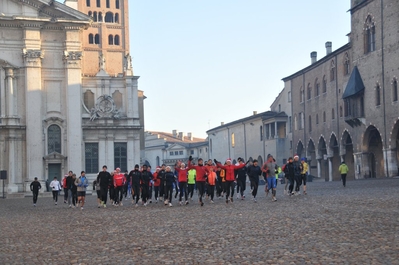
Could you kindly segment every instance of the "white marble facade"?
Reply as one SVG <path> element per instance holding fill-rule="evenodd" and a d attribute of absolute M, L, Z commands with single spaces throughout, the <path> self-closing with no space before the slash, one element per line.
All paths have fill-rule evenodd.
<path fill-rule="evenodd" d="M 105 163 L 109 169 L 122 165 L 127 169 L 140 162 L 140 130 L 137 77 L 132 75 L 129 63 L 125 73 L 112 77 L 102 70 L 95 76 L 83 77 L 81 71 L 81 59 L 84 54 L 81 47 L 81 33 L 90 26 L 91 19 L 82 13 L 55 1 L 35 0 L 26 1 L 20 0 L 1 0 L 0 5 L 0 146 L 3 154 L 0 158 L 0 170 L 7 170 L 7 193 L 15 193 L 28 191 L 30 182 L 36 177 L 43 182 L 56 176 L 60 179 L 70 169 L 78 174 L 84 169 L 91 180 Z"/>

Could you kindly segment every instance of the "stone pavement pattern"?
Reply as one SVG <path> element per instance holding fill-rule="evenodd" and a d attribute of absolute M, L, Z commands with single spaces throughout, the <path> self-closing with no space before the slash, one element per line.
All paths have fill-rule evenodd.
<path fill-rule="evenodd" d="M 70 209 L 61 201 L 56 207 L 50 198 L 39 197 L 38 206 L 33 208 L 31 198 L 0 200 L 0 264 L 399 264 L 399 179 L 375 179 L 367 180 L 348 181 L 346 189 L 338 182 L 316 182 L 308 183 L 308 195 L 289 197 L 283 195 L 283 187 L 279 184 L 278 189 L 277 202 L 272 202 L 270 196 L 265 198 L 264 187 L 260 185 L 258 203 L 253 203 L 249 198 L 226 205 L 224 201 L 216 199 L 214 204 L 205 203 L 203 208 L 196 203 L 191 203 L 187 206 L 177 206 L 177 200 L 174 201 L 174 207 L 167 207 L 158 203 L 136 208 L 128 201 L 124 201 L 124 207 L 96 208 L 95 196 L 88 196 L 88 202 L 84 210 Z"/>

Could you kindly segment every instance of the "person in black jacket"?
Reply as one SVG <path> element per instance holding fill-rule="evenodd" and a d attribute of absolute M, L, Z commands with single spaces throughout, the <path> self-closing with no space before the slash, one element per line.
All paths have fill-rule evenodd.
<path fill-rule="evenodd" d="M 171 171 L 171 167 L 167 166 L 166 168 L 165 175 L 165 200 L 164 204 L 167 205 L 169 204 L 170 207 L 172 207 L 172 200 L 173 188 L 173 184 L 175 181 L 175 176 L 173 172 Z"/>
<path fill-rule="evenodd" d="M 37 178 L 38 177 L 35 177 L 33 182 L 30 184 L 30 188 L 33 194 L 33 206 L 36 206 L 37 201 L 39 192 L 40 188 L 41 190 L 41 185 Z"/>
<path fill-rule="evenodd" d="M 244 200 L 245 196 L 244 194 L 246 187 L 247 169 L 245 166 L 244 168 L 243 168 L 236 170 L 237 182 L 237 199 L 239 199 L 239 195 L 241 195 L 241 200 Z M 238 158 L 238 162 L 241 164 L 246 162 L 241 158 Z"/>
<path fill-rule="evenodd" d="M 285 176 L 289 177 L 288 178 L 289 184 L 289 194 L 290 196 L 293 195 L 293 190 L 295 178 L 295 167 L 293 162 L 293 158 L 291 157 L 289 157 L 288 162 L 285 167 L 284 170 Z"/>
<path fill-rule="evenodd" d="M 152 176 L 151 172 L 148 171 L 147 165 L 143 165 L 142 167 L 141 178 L 142 199 L 145 207 L 149 198 L 149 185 L 151 178 L 152 180 Z"/>
<path fill-rule="evenodd" d="M 138 206 L 138 202 L 140 198 L 140 182 L 142 177 L 139 169 L 139 165 L 137 164 L 136 163 L 134 170 L 130 171 L 130 173 L 129 173 L 132 191 L 132 200 L 133 204 L 135 201 L 135 205 L 136 207 Z"/>
<path fill-rule="evenodd" d="M 164 199 L 165 195 L 165 181 L 166 165 L 164 164 L 162 164 L 161 169 L 158 173 L 158 179 L 160 179 L 159 197 L 160 199 Z"/>
<path fill-rule="evenodd" d="M 101 198 L 101 204 L 104 208 L 106 207 L 108 192 L 108 188 L 110 184 L 111 180 L 111 176 L 109 172 L 107 171 L 107 167 L 105 164 L 102 168 L 102 169 L 103 170 L 98 173 L 98 177 L 100 182 Z"/>
<path fill-rule="evenodd" d="M 258 166 L 258 161 L 255 159 L 252 164 L 253 165 L 248 166 L 247 170 L 248 176 L 250 180 L 251 184 L 252 194 L 254 202 L 256 202 L 256 197 L 259 184 L 259 177 L 262 173 L 262 171 L 259 165 Z"/>
<path fill-rule="evenodd" d="M 69 171 L 69 174 L 67 178 L 66 179 L 67 198 L 67 202 L 70 208 L 72 207 L 72 188 L 74 185 L 74 181 L 72 177 L 73 173 L 72 171 Z M 65 188 L 64 191 L 65 193 Z"/>

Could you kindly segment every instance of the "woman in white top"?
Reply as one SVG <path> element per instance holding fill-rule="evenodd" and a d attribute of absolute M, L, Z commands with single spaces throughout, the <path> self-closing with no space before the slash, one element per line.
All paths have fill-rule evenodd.
<path fill-rule="evenodd" d="M 50 183 L 50 187 L 52 188 L 53 199 L 55 203 L 56 206 L 57 204 L 58 198 L 58 194 L 61 189 L 61 187 L 60 183 L 57 179 L 57 177 L 54 177 L 54 180 Z"/>

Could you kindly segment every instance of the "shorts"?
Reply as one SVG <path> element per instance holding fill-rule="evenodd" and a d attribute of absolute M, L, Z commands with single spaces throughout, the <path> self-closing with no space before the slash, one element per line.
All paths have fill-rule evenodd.
<path fill-rule="evenodd" d="M 78 197 L 85 197 L 86 195 L 86 191 L 78 191 L 77 194 Z"/>
<path fill-rule="evenodd" d="M 274 188 L 275 190 L 276 186 L 276 177 L 267 177 L 268 189 L 272 189 Z"/>
<path fill-rule="evenodd" d="M 306 185 L 307 174 L 301 174 L 301 182 L 304 184 L 302 185 Z"/>

